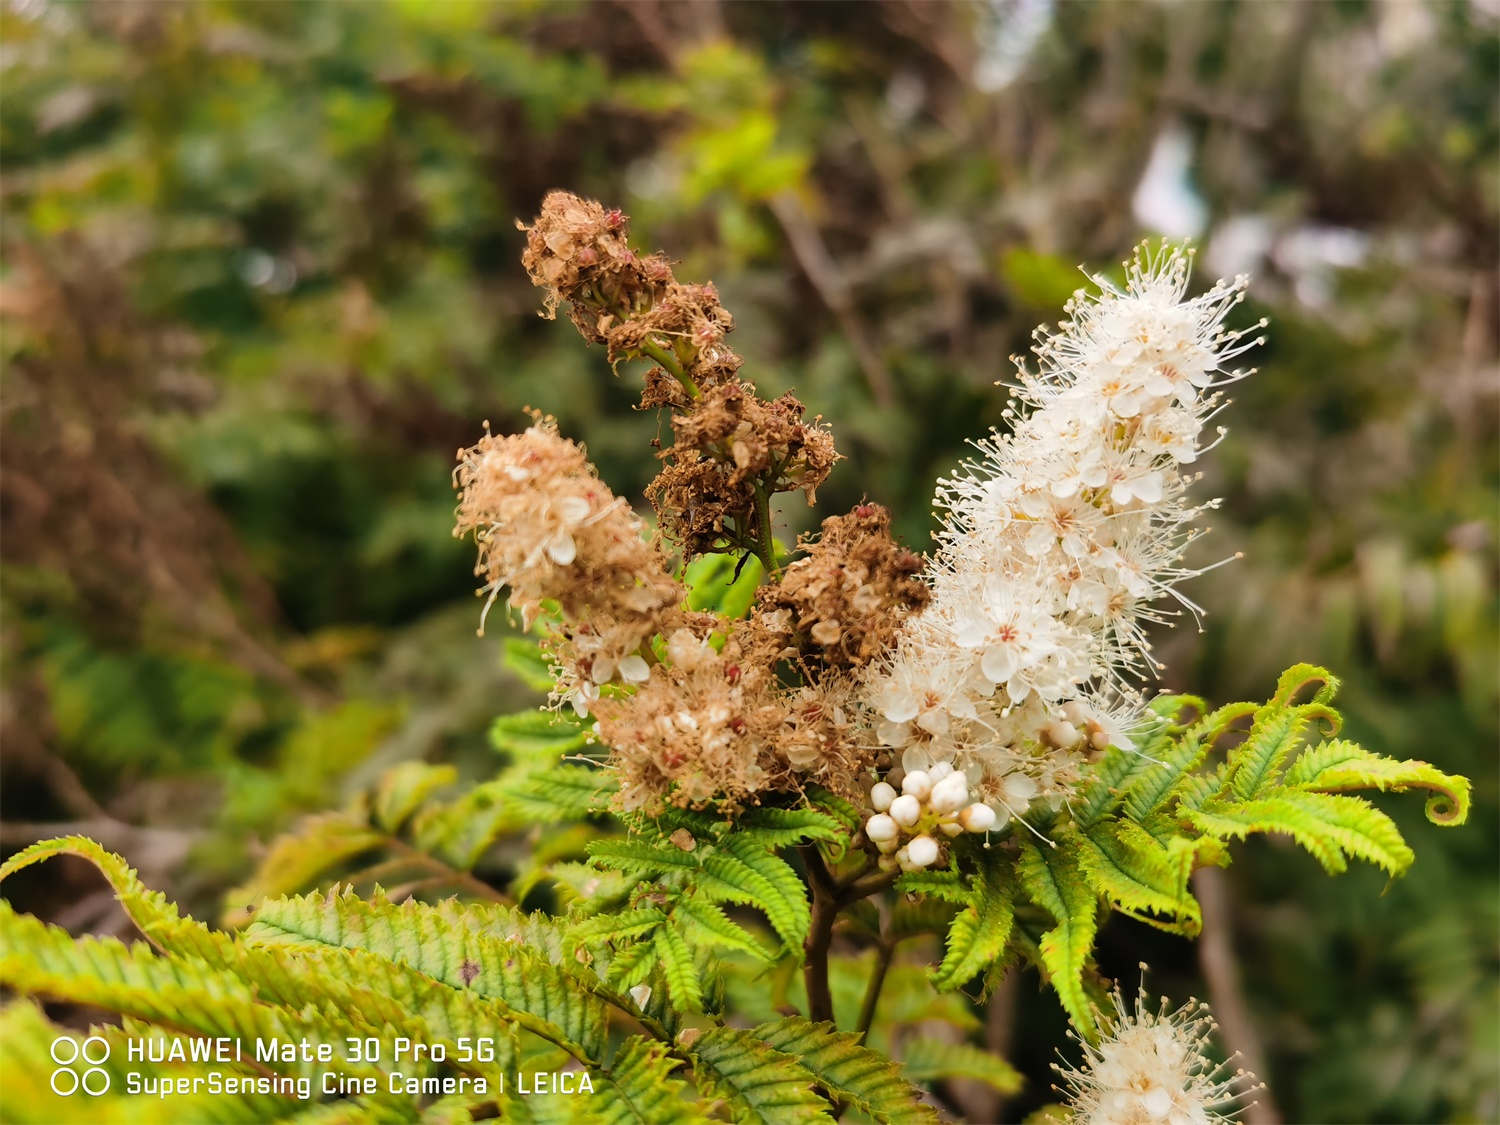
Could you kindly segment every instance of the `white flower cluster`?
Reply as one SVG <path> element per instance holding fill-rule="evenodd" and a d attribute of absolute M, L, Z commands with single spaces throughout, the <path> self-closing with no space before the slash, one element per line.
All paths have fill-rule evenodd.
<path fill-rule="evenodd" d="M 979 793 L 1019 816 L 1033 799 L 1060 805 L 1090 750 L 1129 746 L 1128 729 L 1139 706 L 1132 684 L 1151 662 L 1143 625 L 1181 612 L 1158 604 L 1168 598 L 1197 613 L 1174 584 L 1199 572 L 1180 565 L 1196 517 L 1211 504 L 1191 506 L 1181 468 L 1199 457 L 1203 428 L 1223 404 L 1217 389 L 1250 373 L 1225 369 L 1231 360 L 1256 343 L 1222 327 L 1225 316 L 1242 298 L 1247 279 L 1219 283 L 1198 298 L 1186 299 L 1191 252 L 1140 248 L 1127 267 L 1123 289 L 1097 276 L 1098 295 L 1076 293 L 1057 332 L 1039 331 L 1036 373 L 1021 365 L 1011 432 L 978 443 L 981 456 L 938 485 L 935 505 L 946 514 L 930 576 L 934 594 L 927 608 L 908 621 L 896 645 L 865 679 L 863 697 L 880 741 L 898 750 L 908 770 L 949 762 L 969 772 Z"/>
<path fill-rule="evenodd" d="M 985 804 L 971 801 L 968 777 L 948 763 L 937 763 L 929 771 L 911 770 L 900 777 L 900 792 L 888 781 L 877 782 L 870 791 L 870 803 L 876 811 L 865 823 L 865 833 L 881 854 L 881 868 L 908 871 L 923 870 L 936 862 L 941 852 L 940 837 L 954 837 L 963 832 L 984 833 L 1000 822 L 995 810 Z"/>
<path fill-rule="evenodd" d="M 1235 1086 L 1254 1083 L 1246 1071 L 1229 1072 L 1229 1063 L 1214 1063 L 1207 1053 L 1214 1024 L 1206 1006 L 1193 1000 L 1169 1014 L 1164 1000 L 1156 1011 L 1146 1008 L 1143 995 L 1138 997 L 1133 1011 L 1127 1010 L 1117 986 L 1114 994 L 1118 1015 L 1097 1047 L 1081 1040 L 1085 1055 L 1079 1067 L 1055 1066 L 1065 1083 L 1077 1125 L 1212 1125 L 1232 1121 L 1237 1115 Z"/>

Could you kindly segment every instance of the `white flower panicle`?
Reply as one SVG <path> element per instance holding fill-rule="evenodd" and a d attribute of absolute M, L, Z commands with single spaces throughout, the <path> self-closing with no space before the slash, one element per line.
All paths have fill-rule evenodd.
<path fill-rule="evenodd" d="M 1098 1046 L 1081 1041 L 1085 1056 L 1078 1067 L 1053 1064 L 1065 1083 L 1067 1097 L 1078 1125 L 1213 1125 L 1236 1120 L 1242 1095 L 1235 1090 L 1253 1088 L 1254 1080 L 1245 1070 L 1231 1071 L 1229 1062 L 1214 1063 L 1207 1051 L 1215 1025 L 1206 1006 L 1194 1000 L 1169 1013 L 1164 999 L 1155 1011 L 1146 1006 L 1144 995 L 1138 996 L 1133 1010 L 1127 1010 L 1117 984 L 1114 994 L 1117 1014 Z"/>
<path fill-rule="evenodd" d="M 1248 280 L 1221 281 L 1200 297 L 1186 298 L 1191 251 L 1138 248 L 1122 288 L 1095 276 L 1098 294 L 1076 293 L 1058 330 L 1038 332 L 1036 372 L 1020 364 L 1012 430 L 977 443 L 980 455 L 939 484 L 934 502 L 944 518 L 930 575 L 932 602 L 908 622 L 892 651 L 865 676 L 864 695 L 878 739 L 901 752 L 908 770 L 948 761 L 969 772 L 980 796 L 1019 816 L 1034 799 L 1060 805 L 1090 751 L 1129 746 L 1128 730 L 1140 706 L 1133 685 L 1154 666 L 1142 625 L 1199 610 L 1175 586 L 1200 571 L 1180 565 L 1198 516 L 1216 503 L 1189 504 L 1183 469 L 1205 451 L 1203 428 L 1224 404 L 1220 388 L 1251 373 L 1227 368 L 1234 358 L 1261 341 L 1223 328 L 1224 317 L 1242 298 Z"/>
<path fill-rule="evenodd" d="M 937 763 L 929 770 L 894 771 L 889 780 L 877 782 L 869 792 L 869 802 L 876 812 L 865 821 L 865 834 L 881 854 L 880 866 L 887 870 L 913 871 L 928 868 L 940 859 L 942 840 L 966 832 L 985 833 L 1000 823 L 994 808 L 971 800 L 968 777 L 948 763 Z"/>

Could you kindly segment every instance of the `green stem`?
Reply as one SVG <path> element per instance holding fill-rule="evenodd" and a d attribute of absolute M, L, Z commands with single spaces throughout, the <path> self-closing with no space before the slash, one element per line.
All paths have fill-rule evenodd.
<path fill-rule="evenodd" d="M 880 941 L 877 947 L 877 957 L 875 967 L 866 989 L 856 1027 L 861 1043 L 865 1039 L 874 1020 L 882 987 L 893 959 L 896 943 L 888 938 L 889 906 L 883 902 L 880 906 Z"/>
<path fill-rule="evenodd" d="M 651 339 L 646 339 L 640 346 L 641 352 L 654 360 L 679 382 L 691 399 L 701 398 L 701 391 L 695 382 L 686 372 L 678 359 L 672 351 Z"/>
<path fill-rule="evenodd" d="M 762 562 L 765 578 L 769 579 L 776 569 L 776 561 L 773 529 L 771 520 L 770 497 L 763 483 L 757 482 L 754 488 L 755 508 L 757 526 L 756 531 L 756 553 Z"/>

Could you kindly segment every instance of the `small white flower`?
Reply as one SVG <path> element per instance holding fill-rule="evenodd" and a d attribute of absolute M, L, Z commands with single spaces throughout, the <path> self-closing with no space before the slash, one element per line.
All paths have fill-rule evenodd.
<path fill-rule="evenodd" d="M 877 843 L 896 838 L 898 831 L 897 823 L 891 816 L 884 813 L 877 813 L 868 819 L 865 826 L 866 836 L 873 842 Z"/>
<path fill-rule="evenodd" d="M 870 798 L 871 806 L 878 812 L 886 812 L 897 795 L 895 790 L 889 783 L 882 781 L 875 784 L 870 791 Z"/>

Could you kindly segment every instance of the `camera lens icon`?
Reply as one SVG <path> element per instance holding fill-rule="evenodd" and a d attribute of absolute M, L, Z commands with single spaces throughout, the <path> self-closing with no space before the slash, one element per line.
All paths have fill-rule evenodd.
<path fill-rule="evenodd" d="M 92 1096 L 102 1095 L 110 1089 L 111 1075 L 101 1066 L 110 1056 L 110 1044 L 103 1037 L 94 1035 L 80 1041 L 71 1036 L 59 1036 L 52 1042 L 49 1052 L 52 1059 L 58 1066 L 51 1075 L 50 1086 L 54 1093 L 62 1097 L 72 1096 L 81 1089 L 84 1094 Z M 72 1066 L 80 1060 L 86 1065 L 81 1074 Z"/>

